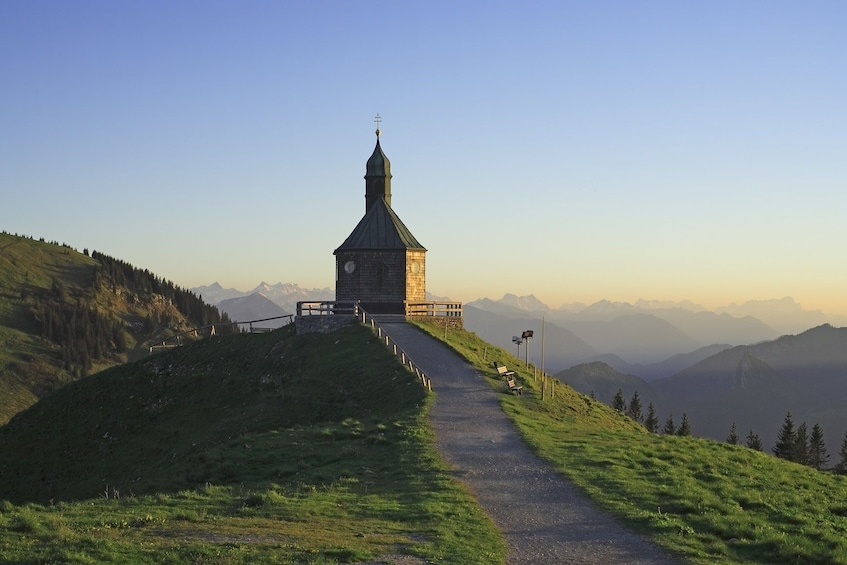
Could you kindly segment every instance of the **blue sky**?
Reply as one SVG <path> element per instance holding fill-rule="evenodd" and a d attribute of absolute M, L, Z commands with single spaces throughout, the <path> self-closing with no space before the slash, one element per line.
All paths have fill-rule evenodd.
<path fill-rule="evenodd" d="M 297 2 L 53 1 L 0 1 L 0 194 L 0 229 L 105 252 L 187 287 L 219 282 L 245 291 L 263 282 L 292 282 L 309 287 L 334 287 L 334 251 L 364 214 L 364 167 L 375 143 L 373 116 L 382 115 L 382 147 L 392 162 L 392 207 L 426 248 L 428 291 L 458 300 L 532 294 L 553 307 L 572 302 L 690 299 L 708 307 L 791 295 L 806 307 L 847 314 L 847 220 L 847 4 L 840 2 L 565 2 Z"/>

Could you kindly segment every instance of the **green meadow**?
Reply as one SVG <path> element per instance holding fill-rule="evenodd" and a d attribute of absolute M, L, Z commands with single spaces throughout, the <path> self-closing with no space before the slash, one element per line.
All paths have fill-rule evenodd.
<path fill-rule="evenodd" d="M 215 337 L 99 373 L 69 384 L 16 417 L 0 432 L 0 563 L 345 563 L 405 556 L 420 562 L 489 563 L 502 561 L 506 548 L 493 526 L 466 491 L 455 483 L 436 454 L 426 416 L 431 398 L 413 375 L 398 363 L 367 328 L 355 327 L 330 335 L 295 336 L 290 327 L 266 334 Z"/>
<path fill-rule="evenodd" d="M 296 336 L 290 327 L 265 334 L 218 336 L 103 371 L 67 385 L 12 419 L 0 432 L 0 563 L 321 563 L 501 563 L 505 556 L 505 542 L 471 497 L 453 478 L 435 451 L 427 414 L 432 397 L 368 329 L 356 326 L 333 334 Z M 611 408 L 551 380 L 545 383 L 534 369 L 469 332 L 422 326 L 480 368 L 531 447 L 623 523 L 693 563 L 847 563 L 847 484 L 844 477 L 793 464 L 747 448 L 689 437 L 656 435 Z M 496 359 L 518 372 L 525 395 L 509 395 L 490 364 Z"/>
<path fill-rule="evenodd" d="M 473 334 L 462 331 L 447 331 L 423 323 L 420 327 L 446 342 L 486 374 L 491 385 L 501 390 L 504 384 L 494 377 L 492 360 L 503 362 L 518 373 L 525 388 L 523 396 L 501 394 L 501 404 L 533 449 L 624 523 L 672 551 L 685 555 L 691 562 L 706 564 L 754 563 L 829 564 L 847 563 L 847 478 L 783 460 L 745 447 L 696 438 L 652 434 L 624 415 L 549 378 L 545 386 L 537 370 L 504 351 L 480 340 Z"/>

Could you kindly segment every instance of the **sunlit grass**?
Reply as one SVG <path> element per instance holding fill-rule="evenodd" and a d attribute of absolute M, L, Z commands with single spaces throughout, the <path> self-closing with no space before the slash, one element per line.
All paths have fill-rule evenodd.
<path fill-rule="evenodd" d="M 502 391 L 502 383 L 495 379 L 490 361 L 496 358 L 518 372 L 527 392 L 521 397 L 502 393 L 500 402 L 534 449 L 596 501 L 635 530 L 696 563 L 847 564 L 847 480 L 843 477 L 780 460 L 761 452 L 704 439 L 651 434 L 620 413 L 558 382 L 553 397 L 550 385 L 541 397 L 541 380 L 505 351 L 482 342 L 472 333 L 453 330 L 447 333 L 446 342 L 490 377 L 491 385 Z M 420 326 L 438 339 L 446 339 L 443 330 L 425 324 Z"/>

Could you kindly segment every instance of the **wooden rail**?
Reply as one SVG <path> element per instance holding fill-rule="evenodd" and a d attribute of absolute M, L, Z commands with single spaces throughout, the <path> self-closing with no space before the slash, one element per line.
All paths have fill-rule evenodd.
<path fill-rule="evenodd" d="M 406 317 L 462 317 L 463 313 L 462 302 L 405 302 Z"/>
<path fill-rule="evenodd" d="M 372 316 L 363 310 L 360 310 L 359 319 L 363 325 L 370 326 L 377 336 L 401 362 L 405 366 L 413 373 L 414 373 L 421 383 L 428 391 L 432 391 L 432 381 L 421 368 L 417 366 L 399 345 L 389 336 Z"/>
<path fill-rule="evenodd" d="M 297 303 L 297 316 L 308 316 L 345 315 L 358 316 L 359 312 L 358 302 L 354 301 L 301 301 Z"/>
<path fill-rule="evenodd" d="M 271 328 L 253 327 L 254 323 L 287 318 L 290 324 L 293 320 L 294 314 L 287 314 L 285 315 L 242 322 L 232 322 L 225 324 L 214 324 L 192 329 L 169 337 L 162 341 L 149 346 L 149 351 L 151 354 L 156 350 L 162 350 L 180 346 L 182 345 L 183 338 L 190 335 L 194 337 L 200 337 L 206 334 L 210 337 L 216 335 L 216 328 L 224 326 L 236 326 L 249 325 L 249 333 L 265 333 L 273 330 Z"/>

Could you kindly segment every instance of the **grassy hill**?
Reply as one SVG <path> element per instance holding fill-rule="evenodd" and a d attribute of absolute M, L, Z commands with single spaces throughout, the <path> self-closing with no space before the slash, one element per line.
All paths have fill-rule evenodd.
<path fill-rule="evenodd" d="M 80 253 L 66 246 L 0 232 L 0 425 L 13 415 L 67 383 L 101 369 L 146 355 L 148 343 L 221 318 L 217 310 L 202 304 L 201 300 L 148 272 L 101 254 Z"/>
<path fill-rule="evenodd" d="M 491 563 L 503 560 L 504 543 L 467 493 L 453 483 L 435 455 L 425 417 L 429 398 L 417 379 L 399 363 L 367 329 L 357 326 L 334 334 L 295 336 L 289 326 L 266 334 L 218 336 L 104 371 L 70 384 L 13 418 L 0 432 L 0 501 L 0 553 L 0 562 L 56 561 L 61 562 L 327 563 L 366 560 L 399 553 L 435 561 L 461 563 Z"/>
<path fill-rule="evenodd" d="M 523 396 L 501 395 L 501 404 L 531 446 L 603 507 L 625 523 L 694 563 L 847 564 L 847 477 L 819 471 L 740 446 L 697 438 L 649 434 L 643 427 L 609 407 L 550 379 L 542 392 L 542 379 L 505 351 L 493 347 L 468 332 L 452 331 L 445 336 L 442 329 L 421 325 L 435 337 L 444 340 L 487 375 L 492 375 L 491 362 L 496 358 L 518 372 L 525 387 Z M 492 378 L 491 384 L 502 390 L 502 383 Z"/>
<path fill-rule="evenodd" d="M 657 394 L 647 382 L 637 376 L 619 372 L 604 362 L 597 361 L 588 363 L 583 363 L 557 373 L 554 377 L 578 391 L 592 396 L 607 404 L 611 403 L 618 390 L 625 391 L 630 394 L 624 398 L 628 403 L 632 397 L 629 391 L 638 390 L 642 404 L 646 407 L 649 402 L 657 403 Z"/>
<path fill-rule="evenodd" d="M 67 385 L 0 427 L 0 550 L 0 562 L 317 563 L 385 561 L 463 563 L 501 563 L 505 553 L 503 541 L 466 491 L 455 484 L 435 453 L 426 416 L 430 397 L 368 329 L 356 326 L 334 334 L 297 336 L 287 327 L 268 334 L 219 336 L 107 370 Z M 497 390 L 503 390 L 490 365 L 496 358 L 518 371 L 525 395 L 500 394 L 501 405 L 536 451 L 621 521 L 694 563 L 847 563 L 847 480 L 739 446 L 688 437 L 656 435 L 608 406 L 553 380 L 543 381 L 511 355 L 468 332 L 427 328 L 475 364 Z"/>

